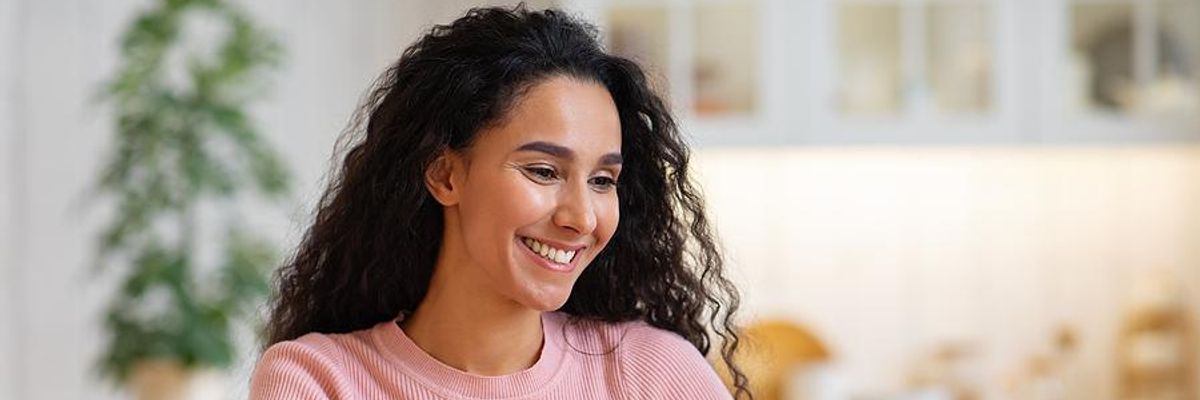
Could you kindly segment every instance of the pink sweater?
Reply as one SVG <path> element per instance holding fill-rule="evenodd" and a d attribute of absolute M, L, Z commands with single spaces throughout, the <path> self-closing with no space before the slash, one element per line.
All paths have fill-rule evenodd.
<path fill-rule="evenodd" d="M 566 324 L 567 314 L 544 313 L 543 324 L 545 339 L 540 357 L 533 366 L 523 371 L 503 376 L 480 376 L 461 371 L 443 364 L 416 346 L 393 321 L 382 322 L 371 328 L 344 334 L 308 334 L 296 340 L 278 343 L 269 348 L 258 363 L 252 379 L 250 399 L 633 399 L 729 399 L 730 395 L 712 368 L 692 345 L 677 334 L 652 327 L 642 322 L 607 324 L 592 322 Z"/>

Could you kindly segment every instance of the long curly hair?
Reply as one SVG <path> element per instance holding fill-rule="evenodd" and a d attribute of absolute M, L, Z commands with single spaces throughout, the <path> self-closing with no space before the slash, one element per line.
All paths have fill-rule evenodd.
<path fill-rule="evenodd" d="M 291 340 L 311 332 L 340 333 L 363 329 L 414 311 L 428 290 L 442 236 L 443 210 L 423 185 L 426 169 L 441 151 L 466 151 L 481 128 L 502 118 L 528 88 L 553 76 L 566 76 L 603 85 L 612 96 L 619 114 L 624 165 L 618 191 L 620 220 L 610 243 L 582 273 L 561 310 L 577 319 L 617 322 L 638 320 L 679 334 L 707 356 L 714 345 L 712 334 L 720 338 L 720 354 L 731 374 L 737 397 L 749 396 L 746 377 L 732 362 L 740 340 L 733 320 L 740 301 L 736 288 L 723 275 L 723 258 L 705 213 L 702 198 L 689 176 L 689 151 L 665 102 L 652 90 L 642 69 L 632 61 L 604 52 L 595 27 L 556 10 L 531 11 L 520 5 L 514 8 L 477 8 L 448 25 L 435 26 L 409 48 L 376 82 L 338 146 L 344 157 L 317 206 L 315 221 L 292 256 L 278 272 L 265 345 Z"/>

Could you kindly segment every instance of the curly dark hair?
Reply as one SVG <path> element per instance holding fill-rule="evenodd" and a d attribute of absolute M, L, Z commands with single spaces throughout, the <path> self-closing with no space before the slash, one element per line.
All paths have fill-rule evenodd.
<path fill-rule="evenodd" d="M 624 171 L 617 189 L 621 219 L 609 244 L 582 273 L 561 310 L 576 319 L 616 322 L 638 320 L 679 334 L 707 356 L 713 344 L 710 333 L 720 337 L 721 355 L 731 374 L 736 397 L 749 397 L 746 377 L 732 362 L 740 340 L 733 320 L 740 301 L 736 288 L 723 275 L 723 257 L 704 211 L 702 197 L 688 175 L 690 154 L 666 103 L 651 89 L 644 71 L 633 61 L 606 53 L 600 45 L 595 27 L 556 10 L 531 11 L 520 5 L 514 8 L 475 8 L 451 24 L 435 26 L 407 50 L 375 83 L 338 147 L 346 152 L 318 205 L 315 221 L 290 259 L 278 273 L 265 346 L 314 332 L 339 333 L 364 329 L 415 310 L 428 290 L 442 236 L 443 209 L 424 185 L 426 167 L 444 150 L 465 151 L 482 128 L 501 119 L 530 86 L 559 75 L 600 84 L 608 90 L 619 113 Z"/>

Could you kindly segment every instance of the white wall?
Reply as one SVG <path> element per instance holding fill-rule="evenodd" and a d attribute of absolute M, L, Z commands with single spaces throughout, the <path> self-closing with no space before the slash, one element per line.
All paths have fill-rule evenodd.
<path fill-rule="evenodd" d="M 1117 333 L 1127 316 L 1134 283 L 1155 269 L 1171 271 L 1187 291 L 1193 324 L 1200 319 L 1200 147 L 1179 147 L 799 148 L 795 149 L 705 150 L 698 157 L 699 170 L 723 238 L 743 283 L 749 317 L 784 317 L 809 326 L 827 343 L 857 389 L 877 394 L 898 391 L 917 356 L 948 340 L 969 343 L 978 351 L 976 362 L 988 399 L 1014 398 L 1003 390 L 1009 379 L 1019 375 L 1031 357 L 1050 353 L 1054 332 L 1062 323 L 1071 326 L 1079 337 L 1079 349 L 1065 399 L 1116 399 Z M 1200 331 L 1192 331 L 1192 340 L 1200 342 Z"/>
<path fill-rule="evenodd" d="M 18 179 L 21 175 L 18 169 L 21 165 L 18 136 L 20 124 L 16 110 L 17 57 L 0 57 L 0 321 L 9 321 L 0 325 L 0 398 L 16 398 L 17 388 L 16 370 L 21 363 L 16 342 L 19 325 L 11 322 L 16 320 L 17 285 L 15 279 L 21 256 L 18 252 L 18 238 L 17 212 L 18 196 L 23 194 L 18 185 Z M 0 55 L 16 54 L 21 27 L 18 23 L 18 15 L 22 7 L 17 0 L 2 0 L 0 4 Z"/>
<path fill-rule="evenodd" d="M 19 213 L 24 221 L 19 232 L 24 252 L 14 284 L 20 298 L 16 324 L 21 326 L 16 345 L 23 359 L 15 375 L 20 384 L 16 398 L 72 398 L 97 397 L 90 383 L 89 368 L 102 340 L 98 335 L 96 312 L 102 304 L 102 288 L 89 284 L 88 263 L 90 241 L 97 219 L 79 206 L 86 186 L 95 174 L 108 133 L 100 114 L 89 102 L 103 73 L 110 70 L 113 62 L 109 37 L 99 30 L 108 10 L 96 3 L 77 1 L 24 1 L 21 43 L 14 57 L 20 64 L 18 102 L 20 109 L 23 162 L 20 179 L 25 182 Z M 111 3 L 107 6 L 128 7 L 128 3 Z"/>

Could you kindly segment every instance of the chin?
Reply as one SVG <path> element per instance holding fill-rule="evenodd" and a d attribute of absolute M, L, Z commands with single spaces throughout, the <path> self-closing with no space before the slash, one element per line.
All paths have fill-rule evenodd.
<path fill-rule="evenodd" d="M 511 279 L 508 293 L 511 299 L 529 309 L 546 312 L 558 310 L 567 302 L 571 295 L 580 271 L 566 273 L 548 270 L 535 264 L 514 262 L 512 266 Z"/>
<path fill-rule="evenodd" d="M 545 312 L 550 312 L 558 310 L 566 303 L 570 296 L 570 290 L 566 290 L 560 294 L 557 293 L 553 294 L 548 293 L 530 294 L 519 303 L 530 309 Z"/>

